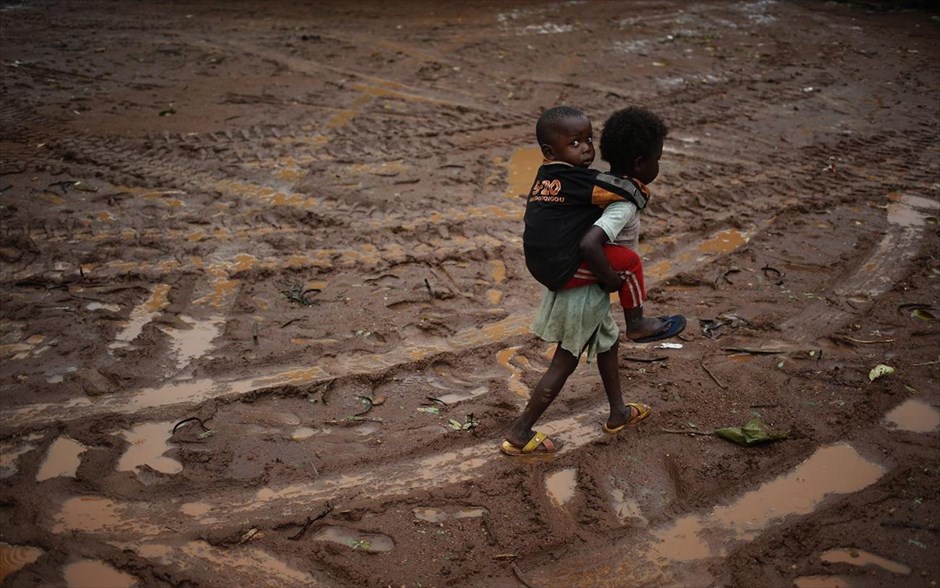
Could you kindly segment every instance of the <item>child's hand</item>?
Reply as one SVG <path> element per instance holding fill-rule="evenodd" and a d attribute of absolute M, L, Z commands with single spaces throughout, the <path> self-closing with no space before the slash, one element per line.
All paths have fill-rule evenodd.
<path fill-rule="evenodd" d="M 616 281 L 607 280 L 600 282 L 601 286 L 606 292 L 610 293 L 619 291 L 625 285 L 626 279 L 624 273 L 615 273 Z"/>

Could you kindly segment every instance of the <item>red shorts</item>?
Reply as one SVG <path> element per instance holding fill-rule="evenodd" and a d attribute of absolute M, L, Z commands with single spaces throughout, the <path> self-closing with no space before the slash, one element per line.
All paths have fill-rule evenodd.
<path fill-rule="evenodd" d="M 637 254 L 629 248 L 608 243 L 604 245 L 605 255 L 613 270 L 625 278 L 624 284 L 619 293 L 620 304 L 625 309 L 641 307 L 645 298 L 645 290 L 641 260 Z M 582 262 L 575 274 L 561 289 L 567 289 L 600 282 L 590 269 L 587 262 Z"/>

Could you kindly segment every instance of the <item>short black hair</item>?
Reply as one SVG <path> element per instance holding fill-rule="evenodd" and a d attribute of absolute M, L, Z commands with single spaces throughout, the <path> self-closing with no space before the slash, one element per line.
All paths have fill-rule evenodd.
<path fill-rule="evenodd" d="M 587 118 L 587 115 L 582 111 L 573 107 L 561 105 L 551 108 L 545 111 L 539 118 L 536 125 L 536 137 L 539 145 L 548 144 L 552 136 L 557 130 L 560 122 L 574 118 Z"/>
<path fill-rule="evenodd" d="M 600 144 L 601 158 L 609 163 L 612 169 L 631 169 L 636 158 L 641 156 L 646 157 L 652 156 L 654 150 L 665 138 L 668 133 L 668 128 L 662 119 L 651 111 L 638 107 L 628 107 L 612 114 L 605 123 L 601 133 Z"/>

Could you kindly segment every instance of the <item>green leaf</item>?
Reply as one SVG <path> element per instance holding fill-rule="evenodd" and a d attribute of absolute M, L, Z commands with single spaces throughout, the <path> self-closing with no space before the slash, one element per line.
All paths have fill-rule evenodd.
<path fill-rule="evenodd" d="M 787 438 L 789 431 L 768 431 L 760 418 L 754 418 L 742 427 L 729 427 L 715 430 L 715 434 L 722 438 L 743 446 L 749 446 Z"/>

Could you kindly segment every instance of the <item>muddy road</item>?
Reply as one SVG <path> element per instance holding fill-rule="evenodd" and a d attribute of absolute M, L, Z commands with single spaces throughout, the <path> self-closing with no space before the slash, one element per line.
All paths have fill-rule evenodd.
<path fill-rule="evenodd" d="M 145 3 L 48 1 L 0 3 L 2 69 L 0 114 L 0 582 L 4 587 L 47 586 L 371 586 L 936 586 L 940 579 L 940 141 L 940 30 L 937 13 L 861 2 L 320 2 Z M 635 103 L 659 112 L 671 128 L 641 238 L 652 312 L 682 312 L 691 320 L 678 348 L 621 344 L 621 370 L 627 400 L 649 403 L 655 412 L 640 428 L 609 439 L 601 430 L 607 404 L 594 365 L 580 366 L 538 427 L 566 443 L 551 459 L 514 459 L 498 453 L 501 437 L 550 360 L 552 347 L 528 333 L 541 291 L 524 267 L 521 243 L 523 201 L 539 161 L 533 127 L 540 110 L 558 104 L 580 106 L 599 128 L 611 112 Z M 743 447 L 712 434 L 757 418 L 786 439 Z"/>

